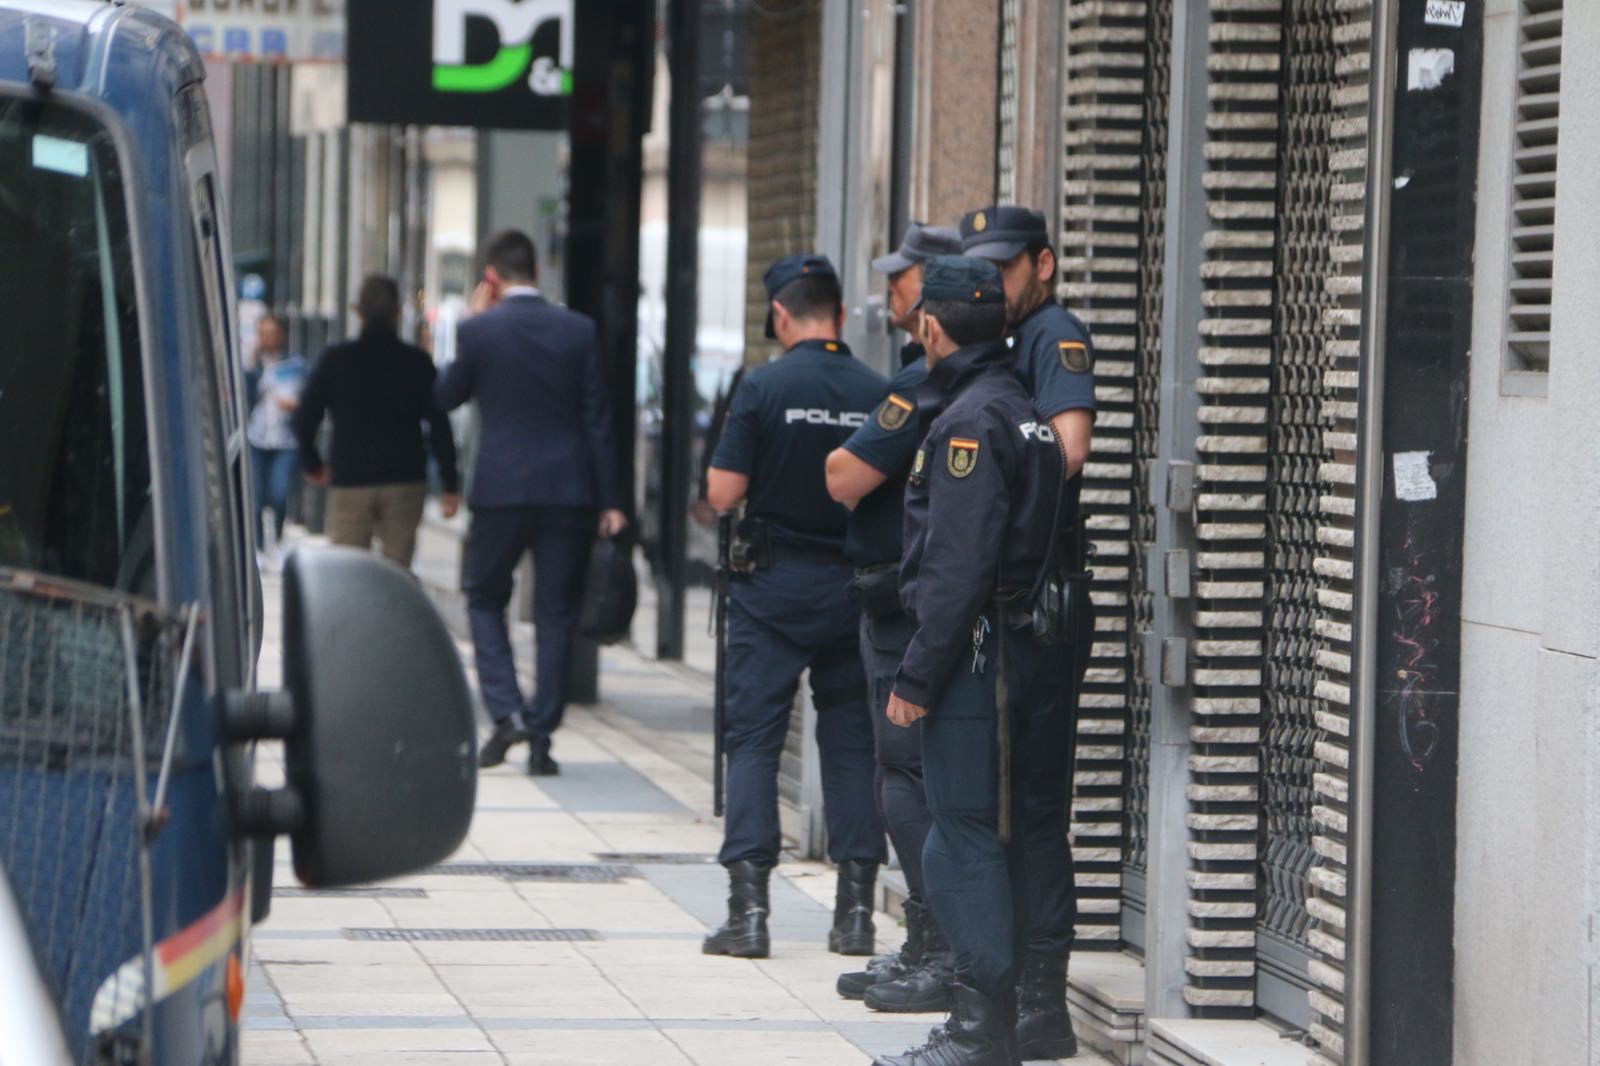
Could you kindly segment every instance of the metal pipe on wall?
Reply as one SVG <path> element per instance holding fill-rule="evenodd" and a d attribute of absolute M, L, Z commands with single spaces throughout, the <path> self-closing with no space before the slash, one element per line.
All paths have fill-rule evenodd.
<path fill-rule="evenodd" d="M 1346 1063 L 1355 1066 L 1367 1063 L 1370 1034 L 1369 991 L 1374 730 L 1376 714 L 1375 662 L 1380 544 L 1377 526 L 1385 481 L 1381 436 L 1388 279 L 1387 221 L 1390 209 L 1392 112 L 1389 105 L 1396 87 L 1395 37 L 1398 14 L 1396 0 L 1379 0 L 1373 19 L 1368 118 L 1367 212 L 1364 255 L 1367 269 L 1363 292 L 1363 328 L 1357 422 L 1359 491 L 1355 543 L 1357 608 L 1354 637 L 1351 781 L 1349 841 L 1351 872 L 1347 943 L 1345 1006 Z"/>
<path fill-rule="evenodd" d="M 689 493 L 694 475 L 691 462 L 695 391 L 692 369 L 698 326 L 698 252 L 701 206 L 703 124 L 700 63 L 701 0 L 670 0 L 669 14 L 671 94 L 669 122 L 666 312 L 665 348 L 663 356 L 663 432 L 661 464 L 661 565 L 658 569 L 657 657 L 681 661 L 684 655 Z"/>

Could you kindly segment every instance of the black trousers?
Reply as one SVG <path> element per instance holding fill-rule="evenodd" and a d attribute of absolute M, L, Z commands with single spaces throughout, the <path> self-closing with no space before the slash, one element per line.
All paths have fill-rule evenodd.
<path fill-rule="evenodd" d="M 571 656 L 589 558 L 596 535 L 597 512 L 586 508 L 554 507 L 474 508 L 467 541 L 463 590 L 466 595 L 480 689 L 489 714 L 497 723 L 521 715 L 535 740 L 547 740 L 559 726 L 564 713 Z M 524 699 L 517 677 L 505 611 L 512 596 L 514 572 L 524 555 L 531 550 L 534 558 L 533 617 L 536 653 L 535 689 L 531 699 Z"/>
<path fill-rule="evenodd" d="M 1024 948 L 1064 957 L 1070 950 L 1076 918 L 1076 895 L 1067 837 L 1073 746 L 1072 704 L 1063 697 L 1073 677 L 1072 657 L 1064 648 L 1042 646 L 1014 630 L 1006 634 L 1004 671 L 1010 712 L 1011 840 L 1001 842 L 998 823 L 999 777 L 996 686 L 999 654 L 993 633 L 984 641 L 985 666 L 974 672 L 969 661 L 959 663 L 942 696 L 924 721 L 924 775 L 933 824 L 924 853 L 926 885 L 936 917 L 954 949 L 956 975 L 988 995 L 1002 995 L 1016 983 Z"/>
<path fill-rule="evenodd" d="M 920 721 L 905 729 L 890 722 L 885 713 L 899 665 L 915 628 L 902 610 L 876 615 L 863 610 L 861 625 L 861 655 L 866 671 L 877 759 L 876 790 L 880 814 L 901 865 L 911 900 L 927 902 L 922 856 L 932 824 L 923 777 L 922 744 L 923 725 Z"/>

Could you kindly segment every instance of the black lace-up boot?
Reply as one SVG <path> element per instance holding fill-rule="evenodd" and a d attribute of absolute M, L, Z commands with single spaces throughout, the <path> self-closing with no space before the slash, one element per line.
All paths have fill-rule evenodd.
<path fill-rule="evenodd" d="M 943 1025 L 932 1030 L 928 1043 L 895 1056 L 883 1056 L 874 1060 L 873 1066 L 1021 1066 L 1013 1034 L 1014 1020 L 1008 1004 L 984 996 L 973 987 L 953 982 L 950 988 L 951 1004 L 950 1016 Z"/>
<path fill-rule="evenodd" d="M 939 1013 L 950 1009 L 949 987 L 954 981 L 949 948 L 936 921 L 930 912 L 925 916 L 923 953 L 920 963 L 904 976 L 875 983 L 863 993 L 864 1004 L 871 1010 L 888 1013 Z"/>
<path fill-rule="evenodd" d="M 1077 1044 L 1066 1002 L 1067 963 L 1065 958 L 1028 951 L 1025 956 L 1022 974 L 1018 984 L 1018 1014 L 1016 1036 L 1021 1055 L 1026 1060 L 1069 1058 L 1077 1054 Z"/>
<path fill-rule="evenodd" d="M 878 866 L 875 862 L 848 860 L 839 864 L 833 927 L 829 935 L 828 947 L 831 952 L 848 956 L 871 956 L 875 948 L 875 930 L 873 922 L 874 894 Z"/>
<path fill-rule="evenodd" d="M 864 970 L 841 974 L 836 983 L 837 994 L 846 999 L 860 1000 L 868 988 L 879 983 L 898 980 L 908 975 L 920 966 L 924 959 L 924 944 L 925 932 L 932 923 L 931 908 L 914 900 L 906 900 L 905 907 L 906 941 L 899 952 L 877 956 L 870 961 Z"/>
<path fill-rule="evenodd" d="M 770 938 L 768 930 L 770 866 L 761 866 L 749 861 L 738 861 L 728 866 L 730 880 L 729 911 L 727 922 L 703 941 L 703 954 L 722 955 L 744 958 L 766 958 L 770 953 Z"/>

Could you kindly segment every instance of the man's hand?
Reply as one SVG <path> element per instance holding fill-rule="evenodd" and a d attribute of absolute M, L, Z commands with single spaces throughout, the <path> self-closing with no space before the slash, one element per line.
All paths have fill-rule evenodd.
<path fill-rule="evenodd" d="M 613 537 L 621 533 L 629 524 L 623 511 L 614 508 L 602 511 L 599 519 L 598 530 L 599 536 L 606 538 Z"/>
<path fill-rule="evenodd" d="M 468 302 L 468 314 L 473 315 L 479 314 L 492 308 L 498 303 L 498 289 L 487 280 L 482 280 L 475 288 Z"/>
<path fill-rule="evenodd" d="M 707 528 L 714 526 L 717 520 L 717 512 L 713 509 L 708 501 L 703 498 L 699 498 L 692 502 L 690 508 L 690 516 L 694 522 L 702 527 Z"/>
<path fill-rule="evenodd" d="M 460 496 L 456 493 L 443 493 L 440 497 L 441 514 L 443 518 L 448 519 L 454 518 L 460 509 Z"/>
<path fill-rule="evenodd" d="M 316 487 L 326 487 L 332 482 L 328 466 L 323 466 L 314 471 L 308 471 L 303 474 L 307 483 Z"/>
<path fill-rule="evenodd" d="M 896 695 L 891 693 L 886 710 L 886 715 L 893 724 L 902 727 L 908 727 L 927 715 L 927 709 L 911 703 Z"/>

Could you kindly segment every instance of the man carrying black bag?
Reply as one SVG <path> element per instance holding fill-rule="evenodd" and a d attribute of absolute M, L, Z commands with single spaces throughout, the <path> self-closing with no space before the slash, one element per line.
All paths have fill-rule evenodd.
<path fill-rule="evenodd" d="M 434 396 L 445 411 L 475 400 L 482 429 L 468 501 L 471 513 L 463 579 L 481 694 L 496 729 L 480 750 L 480 767 L 500 766 L 514 742 L 530 741 L 528 773 L 544 777 L 560 772 L 551 752 L 551 737 L 564 715 L 569 665 L 588 565 L 596 534 L 613 538 L 626 527 L 609 405 L 593 320 L 548 302 L 535 286 L 537 270 L 534 246 L 526 234 L 509 230 L 488 239 L 483 280 L 473 297 L 474 315 L 458 328 L 458 357 L 439 377 Z M 533 609 L 536 646 L 536 692 L 525 700 L 517 678 L 506 618 L 516 567 L 530 549 L 534 557 Z"/>

